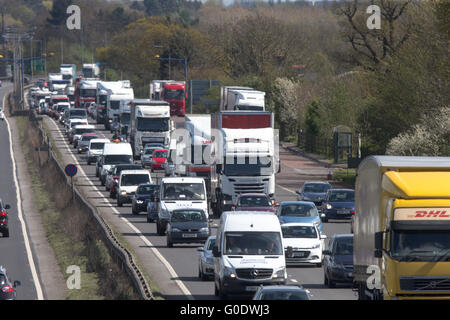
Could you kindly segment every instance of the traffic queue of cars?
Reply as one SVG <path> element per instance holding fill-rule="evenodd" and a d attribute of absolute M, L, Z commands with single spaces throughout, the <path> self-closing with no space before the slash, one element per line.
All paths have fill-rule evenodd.
<path fill-rule="evenodd" d="M 86 161 L 88 165 L 95 163 L 97 177 L 119 207 L 129 202 L 132 214 L 146 213 L 147 222 L 155 222 L 158 235 L 166 237 L 167 248 L 182 243 L 200 243 L 198 275 L 201 280 L 214 279 L 216 296 L 223 298 L 236 294 L 246 295 L 255 299 L 310 299 L 309 292 L 298 286 L 286 286 L 287 276 L 286 267 L 291 265 L 306 264 L 324 268 L 324 284 L 333 287 L 339 282 L 351 282 L 352 266 L 347 257 L 351 249 L 349 240 L 352 235 L 344 237 L 333 236 L 326 251 L 324 242 L 327 236 L 323 234 L 323 223 L 331 219 L 350 219 L 354 213 L 354 191 L 346 189 L 334 189 L 326 182 L 306 182 L 298 192 L 298 201 L 275 202 L 269 195 L 262 193 L 241 193 L 231 207 L 231 211 L 223 211 L 216 235 L 211 234 L 207 193 L 205 181 L 202 177 L 163 177 L 158 185 L 153 182 L 151 172 L 164 169 L 170 151 L 160 144 L 152 143 L 146 144 L 141 156 L 141 163 L 134 163 L 132 147 L 129 143 L 118 140 L 101 139 L 94 125 L 89 125 L 88 116 L 95 118 L 96 107 L 94 102 L 87 103 L 84 108 L 75 108 L 61 95 L 56 101 L 50 94 L 50 102 L 41 109 L 64 126 L 68 141 L 80 153 L 86 153 Z M 248 261 L 252 261 L 252 268 L 248 267 Z"/>

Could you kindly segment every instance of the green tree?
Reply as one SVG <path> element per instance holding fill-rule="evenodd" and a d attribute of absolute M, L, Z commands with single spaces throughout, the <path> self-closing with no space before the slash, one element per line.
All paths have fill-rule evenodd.
<path fill-rule="evenodd" d="M 51 17 L 47 18 L 47 22 L 52 25 L 61 25 L 65 23 L 66 21 L 67 16 L 68 16 L 66 12 L 68 6 L 72 5 L 72 0 L 53 0 L 53 3 L 52 10 L 49 12 Z"/>

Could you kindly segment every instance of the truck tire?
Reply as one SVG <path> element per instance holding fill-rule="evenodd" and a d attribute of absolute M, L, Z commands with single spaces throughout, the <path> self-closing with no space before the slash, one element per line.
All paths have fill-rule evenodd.
<path fill-rule="evenodd" d="M 2 237 L 8 238 L 9 236 L 9 229 L 7 229 L 2 233 Z"/>

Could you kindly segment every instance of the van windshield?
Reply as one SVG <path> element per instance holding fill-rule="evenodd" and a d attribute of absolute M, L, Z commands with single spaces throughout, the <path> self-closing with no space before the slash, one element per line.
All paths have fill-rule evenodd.
<path fill-rule="evenodd" d="M 123 174 L 121 178 L 121 182 L 120 185 L 123 186 L 137 186 L 144 183 L 150 183 L 149 175 L 145 174 Z"/>
<path fill-rule="evenodd" d="M 108 165 L 115 164 L 120 164 L 133 163 L 132 156 L 133 155 L 106 155 L 105 158 L 104 163 Z"/>
<path fill-rule="evenodd" d="M 278 232 L 225 232 L 225 246 L 224 255 L 264 255 L 268 254 L 273 255 L 283 255 L 280 233 Z"/>
<path fill-rule="evenodd" d="M 203 211 L 193 210 L 177 210 L 172 212 L 170 221 L 173 222 L 207 222 L 207 218 L 204 212 Z"/>
<path fill-rule="evenodd" d="M 91 143 L 90 149 L 98 150 L 102 150 L 104 147 L 104 143 L 100 143 L 102 142 L 98 143 Z"/>
<path fill-rule="evenodd" d="M 163 191 L 162 200 L 205 200 L 206 198 L 204 185 L 201 183 L 164 183 L 163 187 Z"/>

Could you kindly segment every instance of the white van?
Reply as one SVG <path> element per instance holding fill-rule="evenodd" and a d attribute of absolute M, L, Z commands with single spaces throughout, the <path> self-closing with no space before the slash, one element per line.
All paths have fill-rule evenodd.
<path fill-rule="evenodd" d="M 215 246 L 213 247 L 214 263 L 215 295 L 223 299 L 235 294 L 253 296 L 260 285 L 278 285 L 286 283 L 287 276 L 282 231 L 277 216 L 269 212 L 243 211 L 223 212 L 217 231 Z"/>
<path fill-rule="evenodd" d="M 104 185 L 107 172 L 111 169 L 113 165 L 120 164 L 133 164 L 133 161 L 131 145 L 128 143 L 106 143 L 104 146 L 103 153 L 99 160 L 99 175 L 102 185 Z"/>
<path fill-rule="evenodd" d="M 90 142 L 87 154 L 87 164 L 89 165 L 93 162 L 97 162 L 97 157 L 101 156 L 103 153 L 104 146 L 106 143 L 110 143 L 110 139 L 91 139 Z"/>
<path fill-rule="evenodd" d="M 206 186 L 203 178 L 191 177 L 168 177 L 161 179 L 159 204 L 158 209 L 158 215 L 156 220 L 157 232 L 158 235 L 164 235 L 166 231 L 168 221 L 170 220 L 170 215 L 173 210 L 185 208 L 201 209 L 206 213 L 208 213 L 208 206 Z"/>
<path fill-rule="evenodd" d="M 132 198 L 140 184 L 152 184 L 152 179 L 149 171 L 143 169 L 141 170 L 122 170 L 120 174 L 118 182 L 117 199 L 117 206 L 120 207 L 125 203 L 132 203 Z"/>

